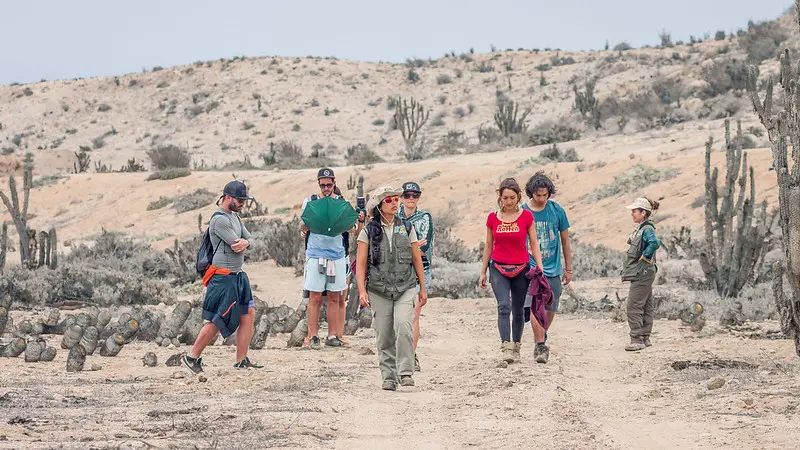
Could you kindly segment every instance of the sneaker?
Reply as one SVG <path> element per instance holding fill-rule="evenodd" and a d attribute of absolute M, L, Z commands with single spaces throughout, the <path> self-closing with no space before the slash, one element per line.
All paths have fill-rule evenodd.
<path fill-rule="evenodd" d="M 626 351 L 638 351 L 642 350 L 646 348 L 646 346 L 643 341 L 639 340 L 632 339 L 630 344 L 628 344 L 625 348 Z"/>
<path fill-rule="evenodd" d="M 337 336 L 337 337 L 342 344 L 342 346 L 349 346 L 349 341 L 347 341 L 341 336 Z"/>
<path fill-rule="evenodd" d="M 397 387 L 396 383 L 393 381 L 387 380 L 382 382 L 382 388 L 383 390 L 396 391 Z"/>
<path fill-rule="evenodd" d="M 651 347 L 652 345 L 652 344 L 649 337 L 645 337 L 643 340 L 645 347 Z"/>
<path fill-rule="evenodd" d="M 514 363 L 514 347 L 513 343 L 509 342 L 503 342 L 501 346 L 501 350 L 502 360 L 508 363 Z"/>
<path fill-rule="evenodd" d="M 264 366 L 253 362 L 248 358 L 250 357 L 246 357 L 241 361 L 235 363 L 233 367 L 236 368 L 240 369 L 245 368 L 250 368 L 259 369 L 264 367 Z"/>
<path fill-rule="evenodd" d="M 342 347 L 343 345 L 342 341 L 336 336 L 328 336 L 325 341 L 325 345 L 329 347 Z"/>
<path fill-rule="evenodd" d="M 189 357 L 187 352 L 181 359 L 182 365 L 187 369 L 194 375 L 196 375 L 203 372 L 202 365 L 202 358 L 193 358 Z"/>
<path fill-rule="evenodd" d="M 547 363 L 549 358 L 549 348 L 545 343 L 540 343 L 536 345 L 535 355 L 535 359 L 537 363 Z"/>
<path fill-rule="evenodd" d="M 414 355 L 414 370 L 415 372 L 419 372 L 421 371 L 421 367 L 416 352 Z"/>
<path fill-rule="evenodd" d="M 314 336 L 310 339 L 310 343 L 309 347 L 313 350 L 320 350 L 321 348 L 321 344 L 320 340 L 318 336 Z"/>
<path fill-rule="evenodd" d="M 411 375 L 400 376 L 400 382 L 401 386 L 408 387 L 414 386 L 415 384 L 414 380 Z"/>
<path fill-rule="evenodd" d="M 521 343 L 519 342 L 516 342 L 512 343 L 513 347 L 513 352 L 514 362 L 520 362 L 521 360 L 521 353 L 520 355 L 521 349 Z"/>

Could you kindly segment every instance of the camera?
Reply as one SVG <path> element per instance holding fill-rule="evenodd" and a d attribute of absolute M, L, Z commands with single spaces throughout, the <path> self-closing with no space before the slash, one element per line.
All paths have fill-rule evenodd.
<path fill-rule="evenodd" d="M 363 212 L 366 216 L 366 198 L 361 196 L 359 196 L 358 198 L 357 196 L 356 206 L 357 204 L 356 209 L 358 212 Z"/>

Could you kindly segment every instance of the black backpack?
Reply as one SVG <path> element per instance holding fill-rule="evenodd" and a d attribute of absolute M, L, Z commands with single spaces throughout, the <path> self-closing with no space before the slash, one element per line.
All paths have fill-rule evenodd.
<path fill-rule="evenodd" d="M 218 211 L 211 215 L 209 222 L 209 228 L 207 228 L 202 237 L 200 246 L 197 252 L 196 263 L 196 270 L 199 276 L 203 277 L 212 262 L 215 254 L 222 242 L 218 244 L 217 249 L 214 249 L 211 240 L 209 231 L 210 223 L 214 216 L 223 214 Z"/>
<path fill-rule="evenodd" d="M 345 250 L 345 254 L 349 256 L 349 249 L 350 245 L 349 232 L 342 233 L 343 245 Z M 316 200 L 320 198 L 318 194 L 312 194 L 310 198 L 310 202 Z M 306 233 L 305 238 L 305 248 L 307 249 L 308 242 L 310 233 Z"/>

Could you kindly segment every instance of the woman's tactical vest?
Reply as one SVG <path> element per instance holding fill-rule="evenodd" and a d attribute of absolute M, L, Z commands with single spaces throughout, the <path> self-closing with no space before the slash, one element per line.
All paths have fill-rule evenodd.
<path fill-rule="evenodd" d="M 653 255 L 652 264 L 640 260 L 643 254 L 644 246 L 643 231 L 648 227 L 655 231 L 653 223 L 649 221 L 642 222 L 634 233 L 630 237 L 628 241 L 629 247 L 626 253 L 626 259 L 621 273 L 622 281 L 637 281 L 643 279 L 655 271 L 657 271 L 656 262 L 656 254 Z"/>
<path fill-rule="evenodd" d="M 391 250 L 387 237 L 383 231 L 383 227 L 372 221 L 367 225 L 367 231 L 370 253 L 368 257 L 368 291 L 384 296 L 392 300 L 399 298 L 402 294 L 416 286 L 417 278 L 414 269 L 409 234 L 411 225 L 395 216 L 393 227 Z M 383 233 L 383 238 L 379 244 L 380 254 L 379 265 L 374 265 L 372 255 L 375 249 L 373 239 Z"/>

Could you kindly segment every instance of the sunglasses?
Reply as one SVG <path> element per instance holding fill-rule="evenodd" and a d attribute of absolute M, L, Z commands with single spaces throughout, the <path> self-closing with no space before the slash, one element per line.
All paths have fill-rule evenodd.
<path fill-rule="evenodd" d="M 384 198 L 383 202 L 387 204 L 390 204 L 399 200 L 399 197 L 397 196 L 391 196 L 393 197 L 388 197 Z"/>
<path fill-rule="evenodd" d="M 420 198 L 421 194 L 422 193 L 416 192 L 407 192 L 403 194 L 403 198 L 408 199 L 412 198 L 416 199 Z"/>
<path fill-rule="evenodd" d="M 322 188 L 331 188 L 335 185 L 332 183 L 321 183 L 318 185 Z"/>

